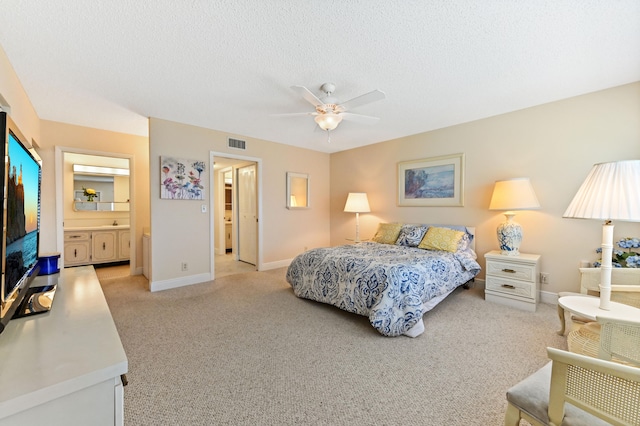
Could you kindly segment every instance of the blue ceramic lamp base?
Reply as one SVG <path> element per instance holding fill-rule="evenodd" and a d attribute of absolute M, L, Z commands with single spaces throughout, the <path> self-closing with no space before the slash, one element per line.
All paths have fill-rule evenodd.
<path fill-rule="evenodd" d="M 522 227 L 517 223 L 513 221 L 514 213 L 508 212 L 505 215 L 507 220 L 499 225 L 497 229 L 497 236 L 502 255 L 513 256 L 519 256 L 519 248 L 523 237 Z"/>

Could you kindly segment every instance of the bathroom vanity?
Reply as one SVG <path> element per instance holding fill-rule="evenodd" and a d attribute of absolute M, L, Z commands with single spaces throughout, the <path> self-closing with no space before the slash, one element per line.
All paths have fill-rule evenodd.
<path fill-rule="evenodd" d="M 128 225 L 119 225 L 115 226 L 107 225 L 106 226 L 66 228 L 64 230 L 64 265 L 69 266 L 90 265 L 95 264 L 128 261 L 130 257 L 130 230 Z"/>

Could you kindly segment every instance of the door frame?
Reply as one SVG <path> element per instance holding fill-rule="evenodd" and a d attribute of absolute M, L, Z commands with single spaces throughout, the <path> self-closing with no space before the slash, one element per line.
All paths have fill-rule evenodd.
<path fill-rule="evenodd" d="M 57 251 L 64 254 L 64 207 L 63 203 L 69 199 L 64 193 L 64 153 L 73 153 L 127 159 L 129 160 L 129 227 L 131 237 L 130 240 L 130 275 L 134 275 L 139 274 L 136 267 L 137 263 L 136 255 L 137 251 L 136 245 L 135 194 L 135 173 L 134 169 L 135 159 L 134 155 L 122 153 L 94 150 L 71 147 L 55 146 L 54 154 L 55 156 L 55 177 L 56 203 L 56 241 Z M 64 256 L 62 255 L 60 261 L 62 267 L 64 267 Z"/>
<path fill-rule="evenodd" d="M 210 266 L 212 279 L 215 279 L 215 227 L 216 221 L 224 221 L 224 217 L 220 218 L 216 217 L 216 211 L 213 200 L 215 200 L 217 184 L 213 166 L 216 157 L 226 158 L 240 161 L 255 162 L 257 170 L 256 172 L 257 208 L 257 219 L 258 223 L 257 240 L 257 259 L 256 270 L 259 271 L 263 270 L 263 236 L 262 209 L 263 197 L 262 160 L 261 158 L 216 151 L 209 151 L 210 188 L 209 195 L 210 227 Z M 234 220 L 234 227 L 237 226 L 237 220 Z"/>

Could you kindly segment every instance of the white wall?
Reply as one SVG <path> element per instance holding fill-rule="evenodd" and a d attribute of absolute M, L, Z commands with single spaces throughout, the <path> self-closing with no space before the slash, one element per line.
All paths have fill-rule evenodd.
<path fill-rule="evenodd" d="M 368 193 L 372 213 L 360 215 L 360 238 L 370 238 L 381 221 L 413 223 L 442 223 L 470 225 L 477 227 L 477 249 L 481 263 L 484 267 L 484 253 L 497 248 L 496 226 L 505 219 L 500 212 L 487 210 L 495 180 L 526 176 L 530 178 L 542 207 L 539 211 L 519 212 L 515 218 L 525 229 L 521 252 L 542 254 L 542 271 L 550 274 L 549 284 L 542 286 L 542 292 L 577 291 L 579 284 L 578 266 L 581 260 L 593 261 L 599 258 L 594 251 L 601 243 L 601 222 L 587 220 L 563 219 L 562 215 L 594 163 L 628 159 L 640 159 L 640 82 L 447 128 L 338 153 L 331 155 L 331 245 L 343 244 L 345 238 L 354 235 L 355 215 L 342 212 L 348 192 L 364 191 Z M 397 207 L 397 162 L 464 152 L 466 158 L 464 207 Z M 640 225 L 636 223 L 616 223 L 615 237 L 640 236 Z"/>

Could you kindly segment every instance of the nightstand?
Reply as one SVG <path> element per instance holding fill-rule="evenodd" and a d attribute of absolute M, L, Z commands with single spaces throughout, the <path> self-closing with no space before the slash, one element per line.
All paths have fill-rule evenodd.
<path fill-rule="evenodd" d="M 502 255 L 500 251 L 495 250 L 485 254 L 486 266 L 485 291 L 485 300 L 503 304 L 529 311 L 535 312 L 537 306 L 539 291 L 540 255 L 522 253 L 518 256 L 512 256 Z"/>

